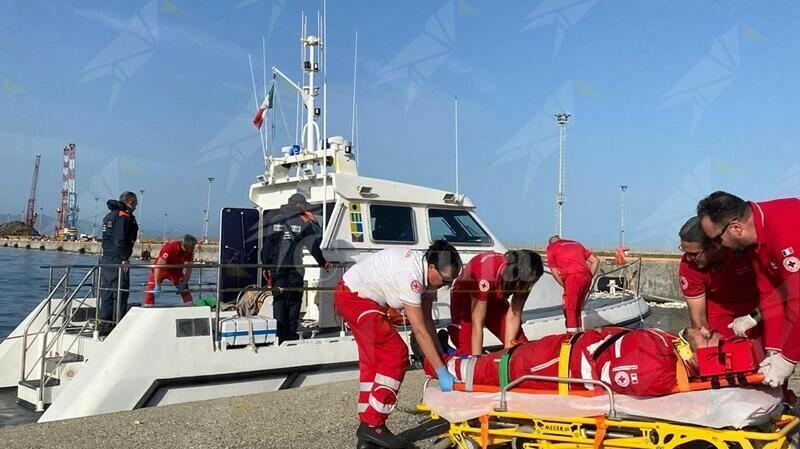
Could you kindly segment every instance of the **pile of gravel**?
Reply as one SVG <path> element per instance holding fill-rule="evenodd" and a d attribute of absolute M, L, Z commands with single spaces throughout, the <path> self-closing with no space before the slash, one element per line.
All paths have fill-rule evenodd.
<path fill-rule="evenodd" d="M 32 227 L 27 226 L 21 221 L 11 221 L 0 225 L 0 237 L 19 236 L 40 236 L 37 230 Z"/>

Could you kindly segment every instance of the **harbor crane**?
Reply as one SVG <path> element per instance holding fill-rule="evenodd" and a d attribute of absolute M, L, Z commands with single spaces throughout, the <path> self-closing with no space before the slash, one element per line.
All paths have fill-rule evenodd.
<path fill-rule="evenodd" d="M 25 219 L 25 226 L 30 228 L 34 227 L 38 217 L 35 206 L 36 194 L 39 172 L 41 158 L 41 154 L 37 154 L 35 157 L 35 161 L 30 194 L 27 203 Z"/>

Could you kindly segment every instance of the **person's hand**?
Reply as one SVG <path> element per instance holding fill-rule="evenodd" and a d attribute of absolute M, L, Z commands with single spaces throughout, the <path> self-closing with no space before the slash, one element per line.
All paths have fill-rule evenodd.
<path fill-rule="evenodd" d="M 129 262 L 127 261 L 122 261 L 121 263 L 122 269 L 120 270 L 124 273 L 125 273 L 130 269 L 128 268 Z"/>
<path fill-rule="evenodd" d="M 446 366 L 441 366 L 435 370 L 439 383 L 442 392 L 452 392 L 455 381 L 454 375 L 453 377 L 447 369 Z"/>
<path fill-rule="evenodd" d="M 747 337 L 747 331 L 753 328 L 758 324 L 756 320 L 748 314 L 742 316 L 736 317 L 727 327 L 733 331 L 736 336 L 743 337 Z"/>
<path fill-rule="evenodd" d="M 180 294 L 187 290 L 188 288 L 186 283 L 180 282 L 176 287 L 176 294 Z"/>
<path fill-rule="evenodd" d="M 326 272 L 331 270 L 333 268 L 333 264 L 329 261 L 324 263 L 323 268 Z"/>
<path fill-rule="evenodd" d="M 159 284 L 155 284 L 152 292 L 154 297 L 157 298 L 159 297 L 161 292 Z"/>
<path fill-rule="evenodd" d="M 784 384 L 788 378 L 792 375 L 795 369 L 795 364 L 788 360 L 779 353 L 775 353 L 764 359 L 760 364 L 759 373 L 764 375 L 763 383 L 772 387 L 778 387 Z"/>

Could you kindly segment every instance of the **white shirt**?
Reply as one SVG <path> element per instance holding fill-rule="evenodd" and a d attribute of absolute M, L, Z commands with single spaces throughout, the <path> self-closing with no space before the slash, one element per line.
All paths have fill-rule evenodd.
<path fill-rule="evenodd" d="M 407 248 L 398 247 L 385 249 L 371 255 L 354 265 L 344 274 L 343 279 L 346 286 L 360 297 L 371 300 L 384 307 L 390 307 L 401 310 L 405 305 L 420 306 L 422 294 L 426 288 L 427 280 L 425 274 L 426 270 L 423 261 L 424 253 Z"/>

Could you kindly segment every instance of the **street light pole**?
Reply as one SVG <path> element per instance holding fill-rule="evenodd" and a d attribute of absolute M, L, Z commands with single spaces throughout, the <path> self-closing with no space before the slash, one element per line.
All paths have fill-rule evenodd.
<path fill-rule="evenodd" d="M 566 132 L 566 125 L 571 115 L 568 113 L 559 113 L 554 115 L 559 128 L 559 170 L 558 183 L 556 221 L 556 235 L 562 236 L 563 224 L 563 209 L 565 202 L 565 194 L 564 190 L 565 180 L 565 172 Z"/>
<path fill-rule="evenodd" d="M 165 243 L 166 243 L 166 235 L 167 221 L 168 213 L 164 213 L 164 218 L 162 232 L 162 242 Z"/>
<path fill-rule="evenodd" d="M 94 216 L 92 230 L 93 228 L 92 236 L 94 240 L 97 236 L 97 221 L 98 205 L 99 197 L 94 197 Z"/>
<path fill-rule="evenodd" d="M 625 244 L 625 240 L 624 207 L 625 193 L 628 188 L 628 185 L 620 185 L 620 193 L 621 191 L 620 200 L 620 247 L 624 248 Z"/>
<path fill-rule="evenodd" d="M 212 189 L 212 185 L 215 179 L 214 177 L 208 177 L 208 184 L 207 205 L 205 210 L 204 225 L 203 236 L 202 240 L 204 243 L 208 243 L 208 229 L 209 223 L 210 205 L 210 201 Z"/>
<path fill-rule="evenodd" d="M 144 188 L 139 190 L 140 195 L 138 199 L 139 219 L 143 218 L 143 197 L 145 192 Z M 138 220 L 139 229 L 138 231 L 137 240 L 141 242 L 142 228 L 142 224 L 141 220 Z"/>

